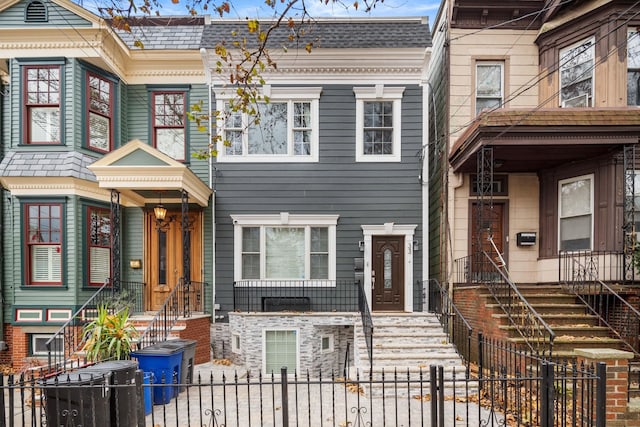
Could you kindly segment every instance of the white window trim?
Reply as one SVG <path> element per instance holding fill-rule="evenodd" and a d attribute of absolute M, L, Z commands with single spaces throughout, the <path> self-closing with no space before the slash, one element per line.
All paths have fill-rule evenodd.
<path fill-rule="evenodd" d="M 232 353 L 239 354 L 241 354 L 241 338 L 239 334 L 235 333 L 231 335 L 231 347 Z"/>
<path fill-rule="evenodd" d="M 591 223 L 590 227 L 591 239 L 590 237 L 591 242 L 589 250 L 593 250 L 594 240 L 594 174 L 588 174 L 558 181 L 558 207 L 557 230 L 557 245 L 558 251 L 560 251 L 561 245 L 561 230 L 560 228 L 562 216 L 561 208 L 562 198 L 562 186 L 565 184 L 581 180 L 589 179 L 591 183 L 590 188 L 590 201 L 591 205 L 590 207 Z"/>
<path fill-rule="evenodd" d="M 321 353 L 330 353 L 334 352 L 335 347 L 334 346 L 334 335 L 332 334 L 324 334 L 320 336 L 320 349 Z M 326 337 L 327 338 L 329 342 L 329 344 L 328 348 L 324 349 L 322 346 L 323 341 Z"/>
<path fill-rule="evenodd" d="M 53 337 L 54 333 L 49 334 L 41 333 L 34 334 L 30 334 L 30 346 L 31 356 L 37 357 L 42 356 L 47 356 L 48 353 L 45 351 L 39 352 L 35 351 L 36 345 L 36 339 L 44 339 L 46 343 L 46 341 Z M 61 352 L 52 352 L 52 354 L 61 354 L 64 350 L 64 339 L 63 335 L 58 337 L 62 342 Z"/>
<path fill-rule="evenodd" d="M 477 111 L 477 99 L 493 99 L 496 97 L 479 96 L 478 93 L 478 70 L 477 72 L 479 66 L 494 66 L 496 65 L 500 67 L 500 107 L 497 108 L 502 108 L 504 105 L 505 81 L 504 67 L 505 65 L 504 61 L 492 60 L 476 60 L 475 65 L 475 79 L 476 77 L 475 86 L 475 115 L 481 113 Z"/>
<path fill-rule="evenodd" d="M 283 155 L 227 155 L 225 147 L 222 141 L 216 142 L 217 157 L 216 162 L 241 163 L 256 163 L 260 162 L 277 163 L 281 162 L 302 163 L 319 162 L 319 103 L 322 87 L 297 87 L 293 88 L 277 87 L 273 88 L 269 85 L 264 85 L 258 95 L 268 97 L 271 102 L 310 102 L 311 114 L 311 130 L 310 155 L 306 156 L 289 154 Z M 214 89 L 216 100 L 216 110 L 220 112 L 225 111 L 225 104 L 237 96 L 236 92 L 227 88 Z M 288 107 L 288 125 L 289 145 L 293 144 L 293 109 Z M 246 114 L 243 114 L 243 146 L 248 142 L 248 127 L 249 119 Z M 224 114 L 221 115 L 216 125 L 218 130 L 223 132 L 225 128 Z M 292 152 L 292 146 L 288 150 Z"/>
<path fill-rule="evenodd" d="M 243 227 L 261 227 L 261 235 L 265 226 L 316 227 L 328 227 L 328 244 L 329 248 L 328 261 L 328 279 L 323 280 L 321 279 L 316 280 L 308 279 L 304 280 L 306 286 L 331 287 L 336 286 L 335 282 L 336 278 L 336 228 L 339 215 L 335 214 L 325 215 L 290 214 L 286 212 L 278 214 L 255 215 L 251 214 L 245 215 L 231 215 L 234 226 L 234 281 L 245 286 L 259 286 L 261 280 L 266 281 L 270 279 L 252 280 L 242 281 L 242 231 Z M 265 254 L 261 252 L 261 265 L 263 265 L 263 259 Z M 278 282 L 286 283 L 285 279 Z M 301 280 L 294 280 L 298 282 Z"/>
<path fill-rule="evenodd" d="M 575 48 L 590 41 L 591 43 L 591 49 L 593 53 L 593 67 L 591 70 L 591 79 L 592 83 L 588 101 L 587 107 L 591 107 L 595 106 L 595 98 L 596 76 L 595 69 L 596 65 L 595 48 L 595 37 L 590 37 L 563 48 L 559 51 L 559 59 L 558 79 L 559 91 L 558 93 L 560 106 L 566 108 L 565 103 L 569 100 L 562 100 L 562 79 L 561 74 L 564 68 L 563 67 L 562 59 L 564 52 Z"/>
<path fill-rule="evenodd" d="M 268 328 L 262 330 L 262 371 L 264 375 L 271 375 L 271 373 L 267 372 L 266 365 L 266 336 L 267 332 L 274 331 L 294 331 L 296 336 L 296 371 L 298 371 L 300 367 L 300 332 L 299 328 L 289 328 L 284 327 L 280 328 Z M 287 375 L 294 375 L 296 372 L 287 371 Z M 274 375 L 279 375 L 279 372 L 274 371 Z"/>
<path fill-rule="evenodd" d="M 402 224 L 386 223 L 382 225 L 362 225 L 365 246 L 364 257 L 364 288 L 366 298 L 370 307 L 372 307 L 371 282 L 372 258 L 372 240 L 373 236 L 398 235 L 404 236 L 405 240 L 405 249 L 404 260 L 405 258 L 404 271 L 405 284 L 404 293 L 405 297 L 404 302 L 404 312 L 413 312 L 413 238 L 417 225 L 411 224 Z"/>
<path fill-rule="evenodd" d="M 629 27 L 627 31 L 627 46 L 630 39 L 635 33 L 635 38 L 640 38 L 640 27 Z M 629 66 L 628 59 L 628 47 L 627 49 L 627 58 L 625 59 L 627 62 L 627 74 L 631 69 L 635 69 L 637 68 L 632 68 Z M 636 108 L 640 107 L 640 105 L 629 105 L 629 101 L 627 98 L 627 106 L 630 107 L 636 107 Z"/>
<path fill-rule="evenodd" d="M 402 97 L 405 87 L 386 87 L 383 85 L 377 85 L 373 87 L 354 87 L 353 90 L 355 94 L 356 102 L 356 162 L 401 162 L 401 123 Z M 392 154 L 388 155 L 365 155 L 363 151 L 364 141 L 364 103 L 370 101 L 376 102 L 387 101 L 393 101 L 393 130 L 392 137 L 393 143 Z"/>

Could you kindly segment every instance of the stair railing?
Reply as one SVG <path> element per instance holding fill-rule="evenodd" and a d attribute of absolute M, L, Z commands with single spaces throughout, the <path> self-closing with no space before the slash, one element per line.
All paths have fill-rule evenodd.
<path fill-rule="evenodd" d="M 496 301 L 505 313 L 511 324 L 518 332 L 532 350 L 551 356 L 555 334 L 551 328 L 520 292 L 515 284 L 485 250 L 477 256 L 477 262 L 474 267 L 478 281 L 484 283 Z"/>
<path fill-rule="evenodd" d="M 373 331 L 374 329 L 371 314 L 366 297 L 363 284 L 359 287 L 359 309 L 361 316 L 363 331 L 367 348 L 369 358 L 370 366 L 370 370 L 369 372 L 372 376 L 373 358 Z"/>
<path fill-rule="evenodd" d="M 605 254 L 595 251 L 561 251 L 559 255 L 559 277 L 561 286 L 576 296 L 598 318 L 600 323 L 605 326 L 619 339 L 638 357 L 640 356 L 640 312 L 613 289 L 601 279 L 601 268 L 604 263 Z"/>
<path fill-rule="evenodd" d="M 85 337 L 82 329 L 84 325 L 95 318 L 97 314 L 97 307 L 113 298 L 116 292 L 111 285 L 111 281 L 108 278 L 103 285 L 61 326 L 59 330 L 50 337 L 45 344 L 47 351 L 48 369 L 50 373 L 64 372 L 69 369 L 73 369 L 73 361 L 77 361 L 76 366 L 86 362 L 79 353 L 85 342 Z"/>
<path fill-rule="evenodd" d="M 203 292 L 205 283 L 192 281 L 186 281 L 181 277 L 178 284 L 174 287 L 165 300 L 161 308 L 155 315 L 139 339 L 137 345 L 138 350 L 158 342 L 165 341 L 180 317 L 190 317 L 193 311 L 202 311 Z"/>
<path fill-rule="evenodd" d="M 428 292 L 429 296 L 428 305 L 428 311 L 434 313 L 440 322 L 444 331 L 447 335 L 449 340 L 455 347 L 457 351 L 469 367 L 472 335 L 472 327 L 459 310 L 450 297 L 447 289 L 441 286 L 437 279 L 428 279 Z"/>

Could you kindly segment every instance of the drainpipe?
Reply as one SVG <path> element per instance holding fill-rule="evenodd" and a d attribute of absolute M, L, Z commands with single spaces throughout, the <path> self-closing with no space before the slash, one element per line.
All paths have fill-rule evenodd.
<path fill-rule="evenodd" d="M 9 141 L 4 139 L 4 108 L 6 100 L 10 100 L 8 83 L 9 76 L 1 75 L 0 80 L 0 161 L 4 158 L 6 147 Z M 4 289 L 3 281 L 4 275 L 4 250 L 1 251 L 0 258 L 0 352 L 8 349 L 7 343 L 4 339 Z M 4 205 L 5 203 L 4 198 L 6 191 L 0 187 L 0 217 L 5 216 L 1 213 L 5 212 Z M 5 242 L 3 238 L 5 225 L 4 221 L 0 221 L 0 248 L 4 249 Z M 13 210 L 12 206 L 9 216 L 13 217 Z M 8 71 L 10 65 L 5 62 Z M 9 131 L 12 131 L 12 127 L 9 125 Z M 10 112 L 9 117 L 12 117 Z"/>

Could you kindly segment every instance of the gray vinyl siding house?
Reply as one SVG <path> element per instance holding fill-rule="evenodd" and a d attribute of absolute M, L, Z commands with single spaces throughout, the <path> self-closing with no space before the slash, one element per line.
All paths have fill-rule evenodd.
<path fill-rule="evenodd" d="M 354 298 L 353 285 L 361 287 L 373 311 L 422 312 L 426 237 L 423 227 L 423 147 L 426 143 L 425 88 L 421 77 L 429 57 L 430 36 L 427 23 L 418 19 L 400 20 L 319 20 L 307 28 L 301 40 L 289 41 L 283 28 L 271 33 L 271 55 L 279 58 L 277 70 L 266 70 L 264 90 L 270 97 L 270 105 L 301 100 L 311 103 L 311 123 L 317 103 L 317 124 L 311 126 L 311 147 L 307 155 L 267 154 L 247 140 L 218 145 L 212 185 L 215 196 L 216 247 L 215 292 L 216 321 L 212 338 L 214 357 L 228 357 L 251 370 L 267 373 L 280 363 L 297 370 L 339 370 L 345 357 L 358 364 L 357 344 L 360 312 L 347 308 L 346 298 Z M 304 234 L 301 229 L 310 224 L 312 229 L 330 217 L 333 225 L 329 226 L 329 274 L 315 277 L 301 266 L 295 277 L 269 264 L 276 231 Z M 393 124 L 394 148 L 371 160 L 360 144 L 363 108 L 384 101 L 393 102 L 393 114 L 401 119 Z M 399 237 L 399 263 L 393 266 L 404 270 L 397 280 L 401 289 L 392 308 L 375 304 L 375 241 L 380 236 Z M 243 37 L 241 24 L 222 20 L 213 22 L 203 31 L 203 47 L 210 51 L 223 36 L 236 31 Z M 212 108 L 225 109 L 225 84 L 216 79 L 216 59 L 204 54 L 212 75 Z M 269 353 L 274 341 L 282 347 L 295 347 L 296 360 L 281 360 Z M 219 122 L 215 131 L 225 140 L 230 134 L 226 122 Z M 303 46 L 309 39 L 315 42 L 311 54 L 290 45 Z M 261 118 L 262 132 L 271 125 L 268 117 Z M 306 248 L 307 263 L 313 263 L 313 249 Z M 252 255 L 255 263 L 248 273 L 245 263 Z M 278 261 L 282 266 L 298 255 L 293 254 Z M 281 51 L 282 44 L 289 45 L 290 58 Z M 252 245 L 245 241 L 252 231 L 256 233 Z M 334 226 L 335 241 L 330 237 Z"/>

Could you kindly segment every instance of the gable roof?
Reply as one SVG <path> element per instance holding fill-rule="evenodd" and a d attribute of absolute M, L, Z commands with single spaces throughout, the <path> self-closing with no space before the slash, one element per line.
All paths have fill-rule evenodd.
<path fill-rule="evenodd" d="M 104 20 L 100 17 L 79 5 L 68 0 L 43 0 L 44 3 L 50 2 L 70 11 L 75 14 L 84 19 L 92 23 L 94 27 L 98 26 L 102 24 Z M 8 0 L 0 3 L 0 13 L 20 3 L 25 0 Z"/>
<path fill-rule="evenodd" d="M 312 42 L 315 48 L 333 48 L 337 49 L 358 48 L 426 48 L 431 46 L 431 36 L 427 18 L 386 18 L 346 19 L 338 18 L 327 20 L 315 20 L 296 25 L 294 28 L 289 28 L 285 22 L 271 32 L 267 41 L 267 48 L 304 48 L 306 44 Z M 201 47 L 213 48 L 224 40 L 229 47 L 232 40 L 240 40 L 246 36 L 248 44 L 255 43 L 256 35 L 248 33 L 247 20 L 221 20 L 214 20 L 204 28 Z M 263 30 L 267 29 L 272 21 L 263 21 L 261 25 Z"/>

